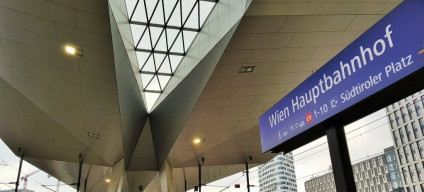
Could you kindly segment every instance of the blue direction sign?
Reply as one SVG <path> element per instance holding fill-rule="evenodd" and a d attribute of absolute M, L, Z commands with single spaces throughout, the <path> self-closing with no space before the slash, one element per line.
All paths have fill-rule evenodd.
<path fill-rule="evenodd" d="M 415 72 L 424 66 L 424 0 L 406 0 L 398 6 L 326 64 L 308 78 L 296 88 L 263 114 L 259 119 L 262 147 L 262 151 L 266 152 L 292 138 L 343 111 L 355 104 L 380 91 L 403 78 Z"/>

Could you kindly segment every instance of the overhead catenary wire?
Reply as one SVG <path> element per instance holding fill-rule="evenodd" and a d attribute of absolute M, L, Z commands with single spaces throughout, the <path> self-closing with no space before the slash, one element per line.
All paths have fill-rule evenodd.
<path fill-rule="evenodd" d="M 360 134 L 349 138 L 347 139 L 348 141 L 352 139 L 362 135 L 363 134 L 369 133 L 370 132 L 379 128 L 380 128 L 384 127 L 382 126 L 388 124 L 386 123 L 387 124 L 383 124 L 366 131 L 366 132 Z M 314 155 L 321 152 L 328 150 L 328 147 L 324 148 L 318 151 L 313 153 L 300 158 L 293 161 L 296 162 L 306 158 Z M 326 142 L 322 144 L 319 144 L 319 146 L 323 146 L 321 145 L 326 144 L 328 143 Z M 307 150 L 300 152 L 303 153 Z M 369 156 L 367 152 L 367 157 Z M 315 147 L 317 146 L 313 147 L 313 148 L 317 148 Z M 308 151 L 310 151 L 309 148 Z"/>
<path fill-rule="evenodd" d="M 390 115 L 385 115 L 376 119 L 365 124 L 347 132 L 346 135 L 350 134 L 361 129 L 378 121 L 379 121 L 384 118 L 388 117 Z M 374 130 L 381 127 L 385 125 L 389 125 L 388 121 L 372 129 L 370 129 L 362 133 L 352 137 L 346 140 L 350 140 L 356 137 L 361 136 L 364 134 Z M 313 147 L 312 147 L 308 149 L 298 153 L 292 156 L 297 156 L 304 153 L 308 151 L 310 151 L 320 146 L 327 144 L 327 142 L 325 142 Z M 324 151 L 325 150 L 321 150 L 315 153 L 314 154 Z M 304 157 L 300 158 L 303 159 L 304 159 Z M 366 156 L 369 157 L 369 155 Z M 416 149 L 418 148 L 413 148 Z M 312 155 L 307 155 L 310 156 Z"/>
<path fill-rule="evenodd" d="M 378 118 L 365 124 L 347 132 L 346 135 L 351 134 L 374 123 L 379 121 L 383 119 L 384 118 L 388 117 L 388 115 L 384 115 L 384 116 Z M 383 127 L 388 124 L 387 121 L 386 123 L 380 124 L 360 134 L 351 137 L 346 140 L 350 140 L 368 133 L 372 131 Z M 328 142 L 324 142 L 305 150 L 293 155 L 293 157 L 300 155 L 317 148 L 326 144 Z M 311 176 L 325 172 L 328 172 L 328 168 L 314 173 L 309 175 L 304 176 L 300 178 L 296 178 L 296 181 L 302 180 Z M 357 159 L 351 162 L 356 162 L 361 161 L 370 157 L 371 156 L 377 156 L 382 154 L 384 153 L 380 152 L 371 155 L 367 154 L 367 157 Z M 315 152 L 299 159 L 294 160 L 293 162 L 296 162 L 307 157 L 309 157 L 320 152 L 327 150 L 329 148 L 325 148 L 317 152 Z M 258 175 L 255 176 L 250 178 L 252 179 L 256 177 L 258 177 Z"/>
<path fill-rule="evenodd" d="M 10 188 L 12 189 L 15 188 L 9 185 L 11 183 L 5 183 L 4 181 L 0 180 L 0 184 L 5 185 Z"/>
<path fill-rule="evenodd" d="M 388 117 L 388 115 L 384 115 L 384 116 L 378 118 L 372 121 L 365 124 L 347 132 L 346 135 L 349 134 L 350 134 L 356 131 L 378 121 L 386 117 Z M 324 142 L 308 149 L 293 155 L 293 157 L 297 156 L 306 152 L 314 149 L 320 146 L 327 144 L 329 142 Z M 387 122 L 386 124 L 388 124 Z"/>
<path fill-rule="evenodd" d="M 0 159 L 2 161 L 8 165 L 8 166 L 13 168 L 14 169 L 18 171 L 18 169 L 11 164 L 7 162 L 3 159 Z M 41 186 L 44 185 L 42 183 L 33 178 L 29 177 L 28 178 L 34 181 Z M 23 172 L 22 172 L 21 173 L 25 175 L 27 174 Z M 37 166 L 36 168 L 38 169 Z"/>

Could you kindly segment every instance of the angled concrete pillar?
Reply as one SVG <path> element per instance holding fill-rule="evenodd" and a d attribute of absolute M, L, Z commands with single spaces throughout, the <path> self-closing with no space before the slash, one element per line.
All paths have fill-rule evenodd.
<path fill-rule="evenodd" d="M 124 159 L 123 159 L 113 166 L 110 177 L 111 182 L 109 184 L 107 192 L 121 192 L 125 175 L 124 163 Z"/>
<path fill-rule="evenodd" d="M 171 165 L 168 160 L 165 160 L 159 172 L 159 176 L 161 189 L 162 192 L 177 192 L 177 186 L 176 186 L 173 174 L 173 169 Z"/>

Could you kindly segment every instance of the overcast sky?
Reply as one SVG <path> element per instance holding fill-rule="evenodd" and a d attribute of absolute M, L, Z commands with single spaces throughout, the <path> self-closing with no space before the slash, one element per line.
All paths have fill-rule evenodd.
<path fill-rule="evenodd" d="M 389 127 L 384 109 L 379 111 L 349 125 L 345 129 L 347 134 L 350 157 L 353 163 L 364 160 L 378 154 L 382 153 L 384 149 L 393 145 Z M 293 151 L 297 182 L 299 192 L 304 192 L 304 182 L 308 180 L 313 176 L 321 175 L 330 171 L 329 167 L 331 163 L 326 137 L 323 137 L 294 151 Z M 14 155 L 0 139 L 0 183 L 16 182 L 17 170 L 19 163 L 19 158 Z M 206 186 L 201 189 L 205 192 L 216 192 L 225 189 L 223 192 L 243 192 L 247 191 L 246 186 L 246 176 L 241 172 L 209 184 L 215 186 Z M 31 177 L 28 183 L 28 188 L 37 192 L 51 191 L 40 185 L 55 185 L 58 180 L 52 177 L 49 178 L 47 173 L 39 172 Z M 251 185 L 258 186 L 258 181 L 257 168 L 251 168 L 250 181 Z M 25 162 L 22 169 L 23 175 L 27 174 L 37 169 L 37 168 Z M 76 190 L 62 184 L 60 188 L 60 192 L 71 192 Z M 0 190 L 14 188 L 13 184 L 6 185 L 0 184 Z M 258 192 L 260 187 L 252 187 L 250 192 Z M 235 189 L 233 184 L 241 184 L 241 189 Z M 50 186 L 50 188 L 55 190 L 56 186 Z M 230 186 L 227 190 L 225 186 Z"/>

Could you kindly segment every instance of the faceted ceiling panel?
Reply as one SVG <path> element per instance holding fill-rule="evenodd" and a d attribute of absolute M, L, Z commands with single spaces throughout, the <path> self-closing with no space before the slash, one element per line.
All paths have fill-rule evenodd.
<path fill-rule="evenodd" d="M 174 74 L 183 58 L 186 54 L 197 35 L 201 30 L 205 22 L 216 5 L 219 0 L 126 0 L 127 9 L 137 57 L 143 90 L 146 97 L 147 107 L 149 111 L 164 90 L 169 81 Z"/>

